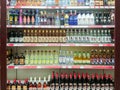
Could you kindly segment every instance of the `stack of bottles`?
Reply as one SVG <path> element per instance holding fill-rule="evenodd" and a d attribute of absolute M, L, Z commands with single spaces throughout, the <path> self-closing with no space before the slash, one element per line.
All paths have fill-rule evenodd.
<path fill-rule="evenodd" d="M 7 0 L 7 5 L 12 6 L 104 6 L 102 5 L 108 6 L 115 5 L 115 1 L 113 0 L 21 0 L 23 1 L 19 0 Z"/>
<path fill-rule="evenodd" d="M 75 65 L 73 64 L 77 65 L 84 64 L 88 65 L 86 64 L 99 65 L 114 65 L 114 61 L 115 57 L 114 54 L 114 50 L 104 49 L 94 49 L 90 51 L 74 51 L 60 50 L 60 52 L 56 50 L 25 50 L 24 54 L 18 54 L 18 52 L 13 55 L 12 48 L 11 50 L 7 50 L 7 64 L 11 64 L 13 63 L 15 65 Z"/>
<path fill-rule="evenodd" d="M 8 25 L 54 25 L 58 26 L 63 25 L 67 26 L 70 25 L 109 25 L 114 24 L 114 12 L 113 10 L 107 11 L 103 10 L 97 11 L 89 10 L 91 11 L 83 10 L 85 11 L 81 10 L 58 10 L 54 11 L 48 10 L 50 11 L 45 10 L 31 9 L 33 10 L 29 9 L 12 9 L 10 10 L 9 11 L 9 12 L 7 16 L 7 19 Z"/>
<path fill-rule="evenodd" d="M 85 73 L 87 74 L 83 73 L 82 74 L 74 72 L 69 74 L 65 73 L 61 73 L 60 75 L 57 73 L 53 72 L 51 77 L 50 75 L 48 75 L 48 79 L 45 77 L 44 76 L 44 81 L 41 81 L 41 77 L 40 76 L 38 81 L 36 77 L 34 77 L 34 81 L 32 77 L 30 77 L 30 81 L 26 80 L 23 82 L 20 81 L 22 80 L 16 80 L 12 81 L 8 80 L 7 85 L 7 90 L 12 90 L 16 89 L 23 90 L 29 90 L 27 89 L 32 90 L 30 89 L 34 90 L 38 89 L 36 90 L 114 90 L 114 82 L 111 75 L 110 74 L 106 75 L 106 74 L 101 75 L 103 74 L 98 75 L 97 73 L 93 74 L 89 75 L 91 74 Z"/>
<path fill-rule="evenodd" d="M 58 29 L 56 30 L 31 30 L 27 29 L 29 30 L 17 31 L 10 31 L 8 34 L 8 42 L 11 43 L 34 43 L 32 42 L 37 43 L 56 43 L 60 42 L 65 43 L 112 43 L 114 42 L 114 38 L 113 33 L 110 29 L 93 29 L 95 30 L 91 29 L 90 30 L 88 29 L 73 29 L 61 30 L 63 29 L 59 30 Z"/>

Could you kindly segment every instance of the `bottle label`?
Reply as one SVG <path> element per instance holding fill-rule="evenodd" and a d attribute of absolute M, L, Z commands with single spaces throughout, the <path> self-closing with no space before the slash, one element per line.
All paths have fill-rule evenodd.
<path fill-rule="evenodd" d="M 31 87 L 29 87 L 29 90 L 33 90 L 33 88 Z"/>
<path fill-rule="evenodd" d="M 25 64 L 24 60 L 25 61 L 24 59 L 20 59 L 20 63 L 21 65 Z"/>
<path fill-rule="evenodd" d="M 16 90 L 16 86 L 12 86 L 12 90 Z"/>
<path fill-rule="evenodd" d="M 27 86 L 23 86 L 23 90 L 27 90 Z"/>
<path fill-rule="evenodd" d="M 15 37 L 15 42 L 18 42 L 19 40 L 19 38 L 17 37 Z"/>
<path fill-rule="evenodd" d="M 41 42 L 42 40 L 40 35 L 38 38 L 38 42 Z"/>
<path fill-rule="evenodd" d="M 77 90 L 77 85 L 78 84 L 74 83 L 74 90 Z"/>
<path fill-rule="evenodd" d="M 10 37 L 10 42 L 15 42 L 15 41 L 14 37 Z"/>
<path fill-rule="evenodd" d="M 10 86 L 7 86 L 7 90 L 10 90 Z"/>
<path fill-rule="evenodd" d="M 22 89 L 21 86 L 17 86 L 17 90 L 21 90 Z"/>
<path fill-rule="evenodd" d="M 19 64 L 19 60 L 17 59 L 15 59 L 14 64 L 18 65 Z"/>
<path fill-rule="evenodd" d="M 69 85 L 69 90 L 73 90 L 73 86 L 71 82 Z"/>
<path fill-rule="evenodd" d="M 33 41 L 36 42 L 37 42 L 37 36 L 34 36 Z"/>
<path fill-rule="evenodd" d="M 21 42 L 23 42 L 23 38 L 21 36 L 18 41 Z"/>

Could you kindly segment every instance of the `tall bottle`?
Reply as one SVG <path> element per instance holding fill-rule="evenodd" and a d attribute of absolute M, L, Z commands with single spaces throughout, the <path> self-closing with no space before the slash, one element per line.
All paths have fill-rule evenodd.
<path fill-rule="evenodd" d="M 40 76 L 39 78 L 39 82 L 38 80 L 37 88 L 38 90 L 42 90 L 41 78 Z"/>
<path fill-rule="evenodd" d="M 15 79 L 12 84 L 11 87 L 12 90 L 16 90 L 17 88 L 17 83 L 16 79 Z"/>
<path fill-rule="evenodd" d="M 69 19 L 68 21 L 69 17 L 67 10 L 65 13 L 64 20 L 64 24 L 65 26 L 69 25 Z"/>
<path fill-rule="evenodd" d="M 9 11 L 9 24 L 12 25 L 13 25 L 13 11 L 11 11 L 13 10 Z"/>
<path fill-rule="evenodd" d="M 7 90 L 10 90 L 11 88 L 11 84 L 10 80 L 8 80 L 7 85 Z"/>
<path fill-rule="evenodd" d="M 29 86 L 29 90 L 33 90 L 33 86 L 32 77 L 30 77 L 30 79 L 29 83 L 30 81 Z"/>
<path fill-rule="evenodd" d="M 19 25 L 22 25 L 23 22 L 22 17 L 22 9 L 20 9 L 19 16 Z"/>
<path fill-rule="evenodd" d="M 31 22 L 31 25 L 35 25 L 35 12 L 36 11 L 32 10 Z"/>
<path fill-rule="evenodd" d="M 47 18 L 48 18 L 45 10 L 44 13 L 44 21 L 43 19 L 44 25 L 47 25 Z"/>
<path fill-rule="evenodd" d="M 40 14 L 41 15 L 40 18 L 40 24 L 43 25 L 44 25 L 44 18 L 43 11 L 41 11 Z"/>
<path fill-rule="evenodd" d="M 77 11 L 75 9 L 73 19 L 73 25 L 78 25 L 78 21 L 76 20 L 78 20 Z"/>
<path fill-rule="evenodd" d="M 19 65 L 19 57 L 17 52 L 14 57 L 14 65 Z"/>
<path fill-rule="evenodd" d="M 28 84 L 29 86 L 28 80 L 25 80 L 22 88 L 24 89 L 22 90 L 27 90 L 28 88 Z"/>
<path fill-rule="evenodd" d="M 74 23 L 74 17 L 72 11 L 73 10 L 70 10 L 69 21 L 69 25 L 73 25 Z"/>
<path fill-rule="evenodd" d="M 19 81 L 17 85 L 17 90 L 22 90 L 23 86 L 23 85 L 19 79 Z"/>
<path fill-rule="evenodd" d="M 57 9 L 56 13 L 55 24 L 55 25 L 59 26 L 60 25 L 60 21 L 59 12 Z"/>
<path fill-rule="evenodd" d="M 36 9 L 35 20 L 35 25 L 40 25 L 40 17 L 39 13 L 40 13 L 38 9 Z"/>
<path fill-rule="evenodd" d="M 60 21 L 60 25 L 64 25 L 64 10 L 61 11 Z"/>

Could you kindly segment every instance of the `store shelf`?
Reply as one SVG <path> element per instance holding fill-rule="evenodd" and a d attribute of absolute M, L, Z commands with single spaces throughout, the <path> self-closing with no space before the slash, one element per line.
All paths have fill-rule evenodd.
<path fill-rule="evenodd" d="M 114 69 L 114 66 L 109 65 L 111 66 L 103 65 L 38 65 L 40 66 L 36 65 L 25 65 L 21 66 L 17 65 L 19 66 L 9 65 L 8 64 L 7 69 Z"/>
<path fill-rule="evenodd" d="M 24 9 L 114 9 L 116 7 L 114 6 L 66 6 L 62 7 L 58 6 L 7 6 L 7 9 L 11 9 L 14 8 L 17 9 L 15 8 L 21 9 L 19 8 Z"/>
<path fill-rule="evenodd" d="M 83 43 L 78 44 L 74 43 L 7 43 L 7 46 L 13 47 L 16 46 L 89 46 L 87 47 L 92 46 L 102 46 L 113 47 L 115 45 L 113 44 L 109 44 L 111 43 L 105 44 L 97 44 Z"/>
<path fill-rule="evenodd" d="M 7 28 L 114 28 L 116 26 L 112 25 L 86 25 L 72 26 L 59 26 L 51 25 L 53 26 L 45 25 L 38 25 L 40 26 L 36 25 L 7 25 Z"/>
<path fill-rule="evenodd" d="M 81 25 L 77 26 L 61 26 L 61 28 L 114 28 L 116 26 L 112 25 Z"/>
<path fill-rule="evenodd" d="M 38 25 L 40 26 L 36 25 L 7 25 L 7 28 L 60 28 L 60 26 L 50 25 L 51 26 L 47 25 Z"/>

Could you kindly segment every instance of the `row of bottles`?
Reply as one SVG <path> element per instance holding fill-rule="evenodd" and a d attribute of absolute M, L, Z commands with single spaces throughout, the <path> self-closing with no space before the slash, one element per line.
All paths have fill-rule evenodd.
<path fill-rule="evenodd" d="M 12 81 L 8 80 L 7 85 L 7 90 L 114 90 L 114 82 L 112 77 L 109 73 L 108 75 L 104 74 L 102 75 L 101 73 L 100 75 L 96 73 L 94 74 L 82 73 L 81 75 L 78 71 L 78 73 L 74 72 L 69 74 L 65 73 L 60 73 L 60 74 L 53 72 L 52 75 L 53 76 L 49 75 L 48 74 L 48 78 L 46 77 L 44 77 L 44 81 L 41 81 L 41 77 L 40 76 L 38 81 L 36 77 L 32 78 L 31 76 L 29 82 L 27 79 L 23 82 L 20 81 L 22 80 L 16 80 Z"/>
<path fill-rule="evenodd" d="M 103 5 L 107 6 L 108 4 L 108 6 L 115 5 L 115 0 L 21 0 L 23 1 L 19 0 L 7 0 L 7 5 L 12 6 L 103 6 Z"/>
<path fill-rule="evenodd" d="M 56 50 L 25 50 L 24 54 L 18 55 L 18 52 L 16 52 L 13 56 L 12 50 L 7 50 L 7 64 L 9 64 L 13 63 L 15 65 L 54 65 L 52 64 L 57 65 L 72 65 L 76 64 L 78 65 L 83 64 L 102 65 L 114 65 L 114 58 L 115 58 L 114 54 L 114 50 L 104 49 L 100 50 L 102 49 L 97 50 L 99 49 L 94 49 L 90 51 L 72 51 L 60 50 L 60 52 Z"/>
<path fill-rule="evenodd" d="M 27 9 L 27 10 L 25 9 L 21 10 L 23 9 L 18 10 L 20 9 L 11 9 L 13 10 L 9 10 L 9 12 L 7 16 L 8 24 L 11 25 L 56 25 L 58 26 L 63 25 L 67 26 L 65 25 L 109 25 L 114 24 L 114 12 L 113 10 L 109 11 L 89 11 L 85 10 L 83 11 L 84 10 L 77 11 L 79 10 L 56 10 L 56 12 L 43 10 L 44 11 L 40 10 L 36 9 L 37 10 L 32 9 L 34 10 Z"/>
<path fill-rule="evenodd" d="M 64 42 L 69 43 L 110 43 L 114 42 L 114 38 L 113 33 L 110 29 L 89 29 L 91 30 L 87 29 L 75 29 L 59 30 L 31 30 L 27 29 L 29 30 L 19 31 L 10 31 L 8 34 L 8 42 L 11 43 L 22 43 L 22 42 L 26 43 L 30 42 L 35 43 L 39 42 L 42 43 L 40 42 L 48 43 L 52 42 L 57 43 L 59 42 L 66 43 Z"/>

